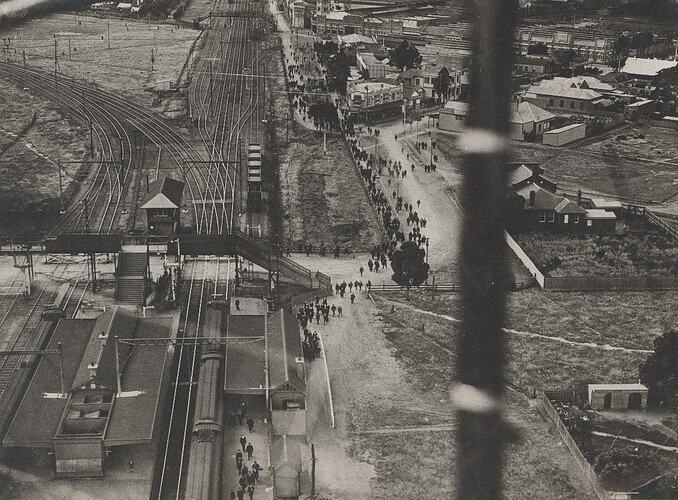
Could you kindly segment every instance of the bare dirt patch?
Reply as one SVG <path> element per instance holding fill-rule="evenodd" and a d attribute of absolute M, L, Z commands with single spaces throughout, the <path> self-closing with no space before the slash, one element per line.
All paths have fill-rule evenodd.
<path fill-rule="evenodd" d="M 288 120 L 289 105 L 286 94 L 277 92 L 274 104 L 273 125 L 276 129 L 277 145 L 273 145 L 280 161 L 279 172 L 282 213 L 282 223 L 285 245 L 299 250 L 302 243 L 311 243 L 316 250 L 322 244 L 331 249 L 336 245 L 356 251 L 372 249 L 381 239 L 381 230 L 376 212 L 370 202 L 342 137 L 337 135 L 327 135 L 327 155 L 323 151 L 323 138 L 321 133 L 305 129 L 293 120 Z M 284 90 L 284 82 L 275 80 L 271 83 L 280 91 Z M 276 74 L 282 74 L 281 61 L 275 60 Z"/>

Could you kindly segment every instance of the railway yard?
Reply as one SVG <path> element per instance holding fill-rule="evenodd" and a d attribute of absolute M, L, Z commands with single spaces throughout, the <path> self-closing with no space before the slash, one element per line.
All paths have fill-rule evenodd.
<path fill-rule="evenodd" d="M 252 500 L 283 498 L 361 499 L 453 498 L 460 420 L 449 393 L 457 380 L 463 321 L 461 239 L 469 214 L 463 210 L 464 136 L 441 128 L 440 109 L 427 108 L 415 128 L 400 116 L 355 124 L 311 46 L 321 38 L 285 4 L 268 0 L 197 0 L 171 4 L 170 16 L 141 15 L 123 5 L 101 4 L 71 12 L 46 12 L 0 28 L 0 249 L 0 499 L 233 500 L 236 490 Z M 605 499 L 545 417 L 540 395 L 593 383 L 631 384 L 662 333 L 676 326 L 678 297 L 675 288 L 579 291 L 547 289 L 548 279 L 568 281 L 565 250 L 551 242 L 548 258 L 530 260 L 530 252 L 511 247 L 540 239 L 505 234 L 511 248 L 502 339 L 506 342 L 505 393 L 500 403 L 510 439 L 505 452 L 504 497 L 512 499 Z M 675 274 L 676 131 L 627 121 L 608 133 L 561 148 L 526 142 L 513 145 L 510 160 L 531 165 L 531 178 L 569 193 L 649 217 L 666 255 L 655 273 Z M 588 253 L 579 256 L 576 279 L 613 279 L 633 271 L 641 281 L 641 265 L 620 267 L 620 259 L 636 259 L 643 236 L 632 227 L 635 239 L 614 259 L 599 235 L 590 235 Z M 420 252 L 428 275 L 412 288 L 394 284 L 398 272 L 379 256 L 395 237 L 390 228 L 399 227 Z M 665 435 L 657 463 L 675 468 L 677 414 L 673 411 L 636 435 Z M 303 102 L 335 106 L 329 130 L 320 127 Z M 416 2 L 397 6 L 410 14 L 435 8 Z M 299 85 L 321 75 L 329 79 L 319 91 Z M 647 471 L 622 484 L 631 486 L 653 479 Z M 596 435 L 596 449 L 622 435 Z M 601 260 L 599 275 L 590 271 L 593 260 Z"/>

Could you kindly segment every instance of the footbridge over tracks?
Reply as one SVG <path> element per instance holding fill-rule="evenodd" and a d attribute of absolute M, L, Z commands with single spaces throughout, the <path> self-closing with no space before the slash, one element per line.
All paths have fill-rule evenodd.
<path fill-rule="evenodd" d="M 0 253 L 42 253 L 74 255 L 83 254 L 90 256 L 90 272 L 92 277 L 96 276 L 96 254 L 115 254 L 119 255 L 131 246 L 138 248 L 145 247 L 146 254 L 161 254 L 181 256 L 228 256 L 244 259 L 268 271 L 270 280 L 275 283 L 282 281 L 296 284 L 312 290 L 328 290 L 332 287 L 330 277 L 320 272 L 314 272 L 283 256 L 280 247 L 268 244 L 251 237 L 240 231 L 232 231 L 228 233 L 208 235 L 182 234 L 177 236 L 172 241 L 166 238 L 145 236 L 130 236 L 118 234 L 66 233 L 40 241 L 18 242 L 0 246 Z"/>
<path fill-rule="evenodd" d="M 181 235 L 168 246 L 168 254 L 197 256 L 202 255 L 231 256 L 244 259 L 267 270 L 271 279 L 277 283 L 280 279 L 300 285 L 310 289 L 331 289 L 331 279 L 326 275 L 319 272 L 315 273 L 282 255 L 282 250 L 278 247 L 268 246 L 240 231 L 233 231 L 229 233 L 217 235 Z"/>

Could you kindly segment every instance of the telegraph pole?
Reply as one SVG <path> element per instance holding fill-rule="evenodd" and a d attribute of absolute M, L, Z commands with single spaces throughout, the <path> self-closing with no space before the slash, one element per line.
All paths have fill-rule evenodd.
<path fill-rule="evenodd" d="M 62 179 L 61 161 L 59 158 L 57 161 L 57 165 L 59 181 L 59 192 L 60 210 L 60 214 L 63 214 L 64 212 L 63 198 Z"/>
<path fill-rule="evenodd" d="M 210 96 L 208 110 L 208 115 L 211 116 L 212 107 L 213 85 L 212 61 L 209 61 L 209 65 L 210 81 L 209 79 Z"/>
<path fill-rule="evenodd" d="M 71 38 L 69 35 L 68 40 L 68 47 L 69 61 L 73 60 L 72 59 L 71 46 Z"/>
<path fill-rule="evenodd" d="M 54 36 L 54 76 L 55 82 L 57 79 L 58 60 L 57 49 L 57 39 L 55 34 Z"/>
<path fill-rule="evenodd" d="M 312 479 L 311 488 L 311 496 L 313 497 L 315 496 L 316 476 L 316 464 L 317 460 L 315 455 L 315 451 L 314 444 L 311 444 L 312 467 L 312 476 L 311 481 Z"/>
<path fill-rule="evenodd" d="M 108 21 L 107 24 L 107 49 L 110 50 L 110 21 Z"/>

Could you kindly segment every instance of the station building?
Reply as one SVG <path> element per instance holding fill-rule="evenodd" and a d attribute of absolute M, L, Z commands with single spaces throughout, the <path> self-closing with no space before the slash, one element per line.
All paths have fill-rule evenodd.
<path fill-rule="evenodd" d="M 255 396 L 267 401 L 274 435 L 285 435 L 306 437 L 306 391 L 305 368 L 298 322 L 289 308 L 283 308 L 270 312 L 264 299 L 241 297 L 231 297 L 226 335 L 229 340 L 226 352 L 226 364 L 224 388 L 226 396 Z"/>
<path fill-rule="evenodd" d="M 131 312 L 118 307 L 100 314 L 96 319 L 60 319 L 47 348 L 54 351 L 61 344 L 63 351 L 63 378 L 66 394 L 61 393 L 59 363 L 44 356 L 38 360 L 34 375 L 13 419 L 3 442 L 4 448 L 22 448 L 47 449 L 53 453 L 56 478 L 102 477 L 105 473 L 108 452 L 113 448 L 127 446 L 154 447 L 158 437 L 161 409 L 169 384 L 171 357 L 166 345 L 160 341 L 158 345 L 134 345 L 130 340 L 135 338 L 154 339 L 168 338 L 175 335 L 177 327 L 173 317 L 138 318 Z"/>

